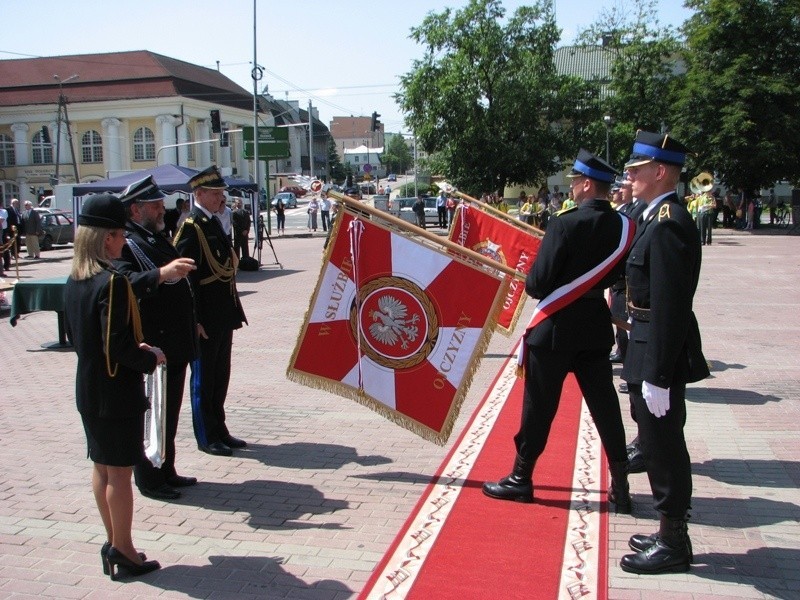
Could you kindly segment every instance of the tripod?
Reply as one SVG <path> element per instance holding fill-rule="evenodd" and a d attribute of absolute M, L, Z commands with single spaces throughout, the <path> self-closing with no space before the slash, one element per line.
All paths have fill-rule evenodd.
<path fill-rule="evenodd" d="M 264 238 L 268 242 L 276 262 L 270 264 L 277 264 L 282 270 L 282 265 L 279 261 L 272 242 L 269 233 L 265 224 L 263 215 L 259 214 L 258 219 L 259 226 L 257 232 L 254 248 L 254 254 L 257 254 L 259 265 L 261 264 L 261 259 L 262 249 Z"/>

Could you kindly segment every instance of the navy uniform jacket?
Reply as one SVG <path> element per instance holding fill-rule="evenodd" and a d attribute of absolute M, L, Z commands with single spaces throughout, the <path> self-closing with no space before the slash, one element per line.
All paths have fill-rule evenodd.
<path fill-rule="evenodd" d="M 198 269 L 191 272 L 189 277 L 195 296 L 195 303 L 198 321 L 209 334 L 238 329 L 246 319 L 236 288 L 232 249 L 230 237 L 225 234 L 219 221 L 208 216 L 196 205 L 176 235 L 175 242 L 178 253 L 182 256 L 194 259 Z"/>
<path fill-rule="evenodd" d="M 79 281 L 68 278 L 65 290 L 65 318 L 66 332 L 78 356 L 76 380 L 76 401 L 78 410 L 81 414 L 109 419 L 135 417 L 144 413 L 149 406 L 145 396 L 143 373 L 152 372 L 156 366 L 156 354 L 139 348 L 135 339 L 129 311 L 129 301 L 135 303 L 135 299 L 124 276 L 113 271 L 110 267 L 89 279 Z M 113 298 L 111 282 L 113 272 Z"/>
<path fill-rule="evenodd" d="M 121 257 L 114 263 L 116 268 L 130 280 L 141 310 L 144 339 L 148 344 L 159 347 L 165 354 L 169 362 L 191 362 L 197 355 L 197 338 L 194 302 L 191 286 L 187 278 L 181 278 L 174 282 L 166 281 L 159 284 L 159 268 L 180 257 L 174 246 L 160 234 L 153 234 L 134 222 L 128 221 L 126 235 L 128 243 L 123 247 Z"/>
<path fill-rule="evenodd" d="M 699 381 L 709 375 L 707 364 L 702 352 L 699 327 L 692 309 L 693 298 L 698 282 L 701 264 L 701 249 L 696 227 L 689 213 L 674 194 L 662 201 L 639 227 L 626 263 L 626 271 L 629 303 L 638 308 L 649 309 L 649 321 L 633 319 L 629 345 L 621 376 L 629 383 L 639 384 L 644 381 L 665 388 L 671 387 L 673 382 L 684 383 Z"/>
<path fill-rule="evenodd" d="M 622 219 L 606 200 L 594 199 L 582 202 L 577 208 L 569 209 L 550 221 L 536 258 L 526 281 L 526 292 L 533 298 L 542 299 L 555 290 L 594 268 L 609 256 L 619 246 L 622 230 Z M 610 310 L 601 292 L 618 279 L 625 265 L 621 260 L 595 287 L 592 298 L 579 298 L 539 324 L 526 335 L 526 344 L 561 351 L 571 351 L 587 349 L 610 349 L 614 342 Z"/>

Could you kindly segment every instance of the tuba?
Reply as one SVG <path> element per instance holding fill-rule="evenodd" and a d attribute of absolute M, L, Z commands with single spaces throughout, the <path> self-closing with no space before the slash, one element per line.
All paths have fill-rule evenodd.
<path fill-rule="evenodd" d="M 689 187 L 693 194 L 699 194 L 711 191 L 714 185 L 714 178 L 712 174 L 707 172 L 701 172 L 689 182 Z"/>

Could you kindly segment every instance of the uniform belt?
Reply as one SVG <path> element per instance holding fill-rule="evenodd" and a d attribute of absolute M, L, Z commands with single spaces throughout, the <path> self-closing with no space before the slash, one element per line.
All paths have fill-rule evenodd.
<path fill-rule="evenodd" d="M 636 320 L 644 322 L 650 322 L 650 309 L 648 309 L 637 307 L 628 302 L 627 305 L 628 314 Z"/>
<path fill-rule="evenodd" d="M 604 299 L 604 290 L 600 289 L 590 289 L 581 296 L 581 298 L 600 299 Z"/>

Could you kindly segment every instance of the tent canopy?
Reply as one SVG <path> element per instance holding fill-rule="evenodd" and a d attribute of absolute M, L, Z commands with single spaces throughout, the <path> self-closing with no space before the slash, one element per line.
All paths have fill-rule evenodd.
<path fill-rule="evenodd" d="M 92 193 L 115 192 L 121 192 L 129 185 L 151 175 L 160 189 L 167 193 L 173 193 L 177 192 L 192 193 L 188 181 L 200 171 L 191 168 L 170 164 L 160 166 L 90 183 L 77 185 L 73 189 L 73 196 L 81 196 Z M 258 186 L 254 183 L 241 179 L 230 177 L 224 177 L 225 182 L 229 185 L 228 191 L 256 192 Z"/>

